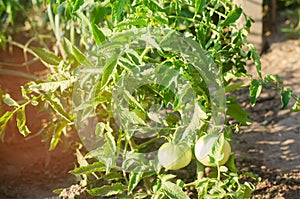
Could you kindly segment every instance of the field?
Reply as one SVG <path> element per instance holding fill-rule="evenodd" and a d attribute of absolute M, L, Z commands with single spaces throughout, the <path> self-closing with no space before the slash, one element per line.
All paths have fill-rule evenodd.
<path fill-rule="evenodd" d="M 206 197 L 218 193 L 217 198 L 235 198 L 237 192 L 243 198 L 249 198 L 247 194 L 251 192 L 251 198 L 296 199 L 300 197 L 300 113 L 291 111 L 300 93 L 300 58 L 300 39 L 282 32 L 283 28 L 288 29 L 287 15 L 280 11 L 275 29 L 265 24 L 265 47 L 260 56 L 261 70 L 257 67 L 257 58 L 253 50 L 246 56 L 234 46 L 247 44 L 239 43 L 235 40 L 228 44 L 227 36 L 241 12 L 237 7 L 235 11 L 226 12 L 228 19 L 223 19 L 218 9 L 213 11 L 221 16 L 215 28 L 220 30 L 218 26 L 229 26 L 223 33 L 225 41 L 221 35 L 210 45 L 205 49 L 213 55 L 215 64 L 227 68 L 220 63 L 226 58 L 239 60 L 236 67 L 231 69 L 234 79 L 227 81 L 228 74 L 223 74 L 228 109 L 232 108 L 237 114 L 227 112 L 225 133 L 214 144 L 210 161 L 213 166 L 208 166 L 204 169 L 203 163 L 193 155 L 187 167 L 175 169 L 162 168 L 153 164 L 163 165 L 158 159 L 150 160 L 148 165 L 135 167 L 141 159 L 128 165 L 122 163 L 122 169 L 110 162 L 118 160 L 113 153 L 100 153 L 105 159 L 94 156 L 90 157 L 92 150 L 81 131 L 81 124 L 72 115 L 81 114 L 81 109 L 70 108 L 73 99 L 75 106 L 86 108 L 87 103 L 77 104 L 76 94 L 70 94 L 78 84 L 62 86 L 61 82 L 73 81 L 77 74 L 75 68 L 81 65 L 88 65 L 96 59 L 89 57 L 90 61 L 85 57 L 84 49 L 89 47 L 85 42 L 79 44 L 85 46 L 79 50 L 72 42 L 63 40 L 62 45 L 58 42 L 50 48 L 51 53 L 33 48 L 18 48 L 13 42 L 25 45 L 32 37 L 31 31 L 14 33 L 8 43 L 6 50 L 0 50 L 0 89 L 3 101 L 0 105 L 1 125 L 3 125 L 3 113 L 21 109 L 20 104 L 28 104 L 23 112 L 14 115 L 7 123 L 3 141 L 0 145 L 0 198 L 26 198 L 30 199 L 47 198 L 56 199 L 60 192 L 60 198 L 101 198 L 105 196 L 109 198 L 188 198 Z M 152 128 L 161 122 L 159 114 L 173 116 L 171 120 L 163 119 L 165 125 L 156 137 L 126 137 L 120 129 L 132 128 L 132 124 L 126 125 L 119 114 L 111 113 L 110 101 L 104 101 L 116 94 L 112 91 L 115 86 L 126 86 L 132 84 L 120 83 L 124 74 L 126 80 L 126 62 L 108 60 L 105 69 L 114 63 L 116 68 L 105 73 L 101 78 L 100 101 L 93 99 L 87 102 L 95 103 L 95 113 L 102 130 L 106 143 L 98 148 L 105 150 L 113 150 L 115 145 L 130 153 L 138 151 L 147 154 L 158 149 L 166 141 L 176 145 L 187 141 L 189 150 L 194 154 L 195 140 L 191 137 L 178 138 L 181 125 L 174 116 L 180 113 L 184 121 L 184 114 L 188 115 L 184 108 L 176 104 L 177 98 L 164 89 L 153 87 L 141 91 L 129 93 L 130 111 L 135 113 L 131 121 L 139 122 Z M 202 111 L 198 119 L 210 121 L 210 117 L 214 118 L 214 102 L 208 100 L 211 96 L 208 80 L 206 87 L 197 82 L 196 78 L 184 64 L 184 59 L 155 49 L 140 51 L 136 48 L 134 53 L 130 54 L 128 63 L 166 61 L 171 60 L 185 71 L 184 75 L 192 82 L 193 87 L 200 88 L 196 95 L 209 97 L 200 98 Z M 222 150 L 224 139 L 230 141 L 232 151 L 235 155 L 233 162 L 219 165 L 224 154 Z M 92 38 L 95 45 L 101 46 L 105 36 L 101 29 L 106 20 L 102 15 L 104 23 L 99 22 L 101 28 L 95 31 L 92 20 L 93 33 Z M 203 124 L 196 131 L 197 138 L 209 133 L 210 128 Z M 186 83 L 172 79 L 179 88 L 178 94 Z M 25 66 L 23 63 L 36 57 L 41 60 Z M 163 13 L 163 9 L 151 4 L 149 8 Z M 191 25 L 180 30 L 195 33 Z M 29 86 L 24 86 L 28 91 L 22 93 L 20 87 L 29 82 Z M 277 75 L 281 79 L 271 78 L 267 79 L 268 74 Z M 33 41 L 29 46 L 40 46 L 39 41 Z M 54 37 L 43 44 L 53 45 Z M 155 96 L 154 101 L 148 101 L 147 95 Z M 191 20 L 202 17 L 196 13 Z M 178 113 L 169 109 L 177 106 Z M 191 8 L 186 11 L 182 5 L 183 12 L 193 12 Z M 233 50 L 226 54 L 222 48 Z M 235 103 L 239 104 L 242 109 L 236 109 Z M 171 192 L 171 186 L 179 192 Z M 188 106 L 190 101 L 181 101 Z M 245 60 L 246 71 L 242 71 Z M 48 85 L 38 88 L 37 84 Z M 121 20 L 121 13 L 115 20 Z M 204 71 L 201 75 L 205 82 L 205 78 Z M 207 23 L 213 26 L 216 21 Z M 156 110 L 159 116 L 153 117 Z M 76 1 L 73 9 L 80 3 Z M 27 126 L 31 133 L 27 135 Z M 17 66 L 12 68 L 7 63 Z M 82 85 L 87 83 L 80 79 Z M 204 35 L 209 38 L 212 34 Z M 118 98 L 121 105 L 123 101 Z M 146 115 L 143 111 L 149 111 Z"/>

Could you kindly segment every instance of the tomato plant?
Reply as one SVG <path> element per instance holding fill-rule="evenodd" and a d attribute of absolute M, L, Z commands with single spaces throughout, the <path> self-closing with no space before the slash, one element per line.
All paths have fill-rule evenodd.
<path fill-rule="evenodd" d="M 82 179 L 80 183 L 88 188 L 90 194 L 103 197 L 130 198 L 188 198 L 193 194 L 200 198 L 249 198 L 254 188 L 251 182 L 240 181 L 240 175 L 234 165 L 234 155 L 229 156 L 231 147 L 226 140 L 231 138 L 232 134 L 225 118 L 225 103 L 227 108 L 226 114 L 242 124 L 249 124 L 248 114 L 244 111 L 232 95 L 232 91 L 248 87 L 250 91 L 250 103 L 254 106 L 263 86 L 270 86 L 281 91 L 282 108 L 286 107 L 292 96 L 296 101 L 293 110 L 300 110 L 299 100 L 290 89 L 285 88 L 279 78 L 273 75 L 262 76 L 259 55 L 253 46 L 246 40 L 252 21 L 239 6 L 228 0 L 190 0 L 172 1 L 143 0 L 97 1 L 62 0 L 56 1 L 38 2 L 40 21 L 36 21 L 28 15 L 27 19 L 34 28 L 33 38 L 24 45 L 0 36 L 2 46 L 6 42 L 10 45 L 20 47 L 42 61 L 49 71 L 48 78 L 37 78 L 25 73 L 21 75 L 34 79 L 21 88 L 24 101 L 16 101 L 7 94 L 1 94 L 1 101 L 13 108 L 0 116 L 0 136 L 3 140 L 6 123 L 16 115 L 18 128 L 25 137 L 31 134 L 26 124 L 25 108 L 29 105 L 38 106 L 51 111 L 48 123 L 40 133 L 50 140 L 50 150 L 54 149 L 62 138 L 70 131 L 76 131 L 81 137 L 81 143 L 90 151 L 83 155 L 77 148 L 78 167 L 70 172 Z M 244 69 L 248 60 L 255 62 L 259 79 L 255 79 Z M 214 166 L 218 175 L 207 175 L 204 171 L 205 166 Z M 192 168 L 189 177 L 179 175 L 189 163 Z M 236 25 L 237 19 L 245 17 L 245 23 L 239 30 Z M 239 83 L 240 78 L 248 78 L 250 83 Z M 32 40 L 39 41 L 39 45 L 33 46 Z M 165 143 L 166 136 L 173 143 Z M 192 150 L 199 161 L 193 158 Z M 36 59 L 26 62 L 30 65 Z M 0 68 L 0 73 L 8 73 Z"/>

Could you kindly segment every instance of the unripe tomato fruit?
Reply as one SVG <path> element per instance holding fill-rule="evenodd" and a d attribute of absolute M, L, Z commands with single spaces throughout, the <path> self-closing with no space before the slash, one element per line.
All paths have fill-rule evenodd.
<path fill-rule="evenodd" d="M 218 137 L 218 135 L 216 134 L 209 134 L 202 137 L 196 142 L 195 149 L 195 153 L 196 159 L 204 165 L 207 166 L 213 167 L 214 166 L 218 166 L 214 163 L 211 163 L 210 160 L 209 155 L 211 155 L 212 149 L 213 146 Z M 228 160 L 230 156 L 231 151 L 231 147 L 227 140 L 224 140 L 224 142 L 222 152 L 224 153 L 224 157 L 223 158 L 219 163 L 219 165 L 224 165 Z"/>
<path fill-rule="evenodd" d="M 160 164 L 165 168 L 169 170 L 177 170 L 182 168 L 188 165 L 191 161 L 192 157 L 192 153 L 190 147 L 185 143 L 173 144 L 175 143 L 165 143 L 159 148 L 158 153 L 158 159 Z"/>

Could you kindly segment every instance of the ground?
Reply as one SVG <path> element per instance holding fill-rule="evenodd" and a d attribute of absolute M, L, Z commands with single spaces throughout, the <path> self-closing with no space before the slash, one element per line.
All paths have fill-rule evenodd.
<path fill-rule="evenodd" d="M 241 131 L 233 136 L 233 150 L 236 154 L 236 163 L 240 170 L 244 172 L 249 171 L 259 177 L 260 181 L 256 183 L 256 190 L 251 198 L 258 198 L 295 199 L 300 198 L 300 138 L 299 129 L 300 113 L 291 113 L 288 109 L 280 111 L 280 98 L 277 91 L 265 88 L 255 107 L 249 107 L 248 90 L 242 90 L 239 94 L 239 99 L 246 110 L 251 113 L 252 125 L 241 127 Z M 7 129 L 7 135 L 4 143 L 0 143 L 0 198 L 26 198 L 31 199 L 52 198 L 56 196 L 51 190 L 70 186 L 75 180 L 73 176 L 67 172 L 74 167 L 75 158 L 73 152 L 61 145 L 54 151 L 48 152 L 48 142 L 40 142 L 40 136 L 24 138 L 16 132 L 16 125 L 12 122 Z M 296 94 L 300 95 L 300 58 L 300 40 L 291 40 L 286 38 L 278 29 L 272 33 L 267 39 L 269 47 L 261 56 L 263 74 L 276 74 L 280 76 L 287 87 L 291 87 Z M 13 97 L 20 98 L 19 86 L 28 81 L 24 78 L 0 75 L 0 86 L 6 92 L 11 93 Z M 42 118 L 46 118 L 46 114 L 31 108 L 28 111 L 31 131 L 34 135 L 41 126 Z M 12 55 L 0 51 L 0 62 L 9 61 L 21 63 L 22 52 L 16 49 Z M 30 67 L 30 72 L 34 74 L 44 70 L 43 65 L 37 64 Z M 26 71 L 25 67 L 16 70 Z M 249 70 L 254 71 L 250 63 Z"/>

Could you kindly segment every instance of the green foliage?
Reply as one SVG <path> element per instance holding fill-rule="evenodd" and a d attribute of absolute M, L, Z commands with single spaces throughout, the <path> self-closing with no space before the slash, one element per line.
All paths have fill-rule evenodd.
<path fill-rule="evenodd" d="M 286 23 L 288 26 L 281 29 L 281 31 L 285 33 L 289 38 L 299 39 L 300 37 L 300 1 L 298 0 L 279 0 L 277 1 L 278 5 L 279 6 L 277 6 L 286 18 Z"/>
<path fill-rule="evenodd" d="M 175 172 L 171 174 L 160 166 L 155 151 L 167 140 L 174 142 L 185 141 L 192 149 L 197 139 L 208 133 L 217 133 L 218 129 L 210 128 L 210 120 L 216 118 L 217 125 L 222 122 L 219 115 L 226 110 L 222 105 L 227 103 L 227 114 L 242 124 L 250 124 L 248 115 L 232 96 L 216 105 L 215 94 L 222 94 L 224 89 L 214 91 L 219 93 L 211 93 L 212 89 L 224 86 L 228 96 L 233 91 L 248 87 L 250 92 L 250 103 L 254 106 L 264 86 L 273 87 L 281 92 L 282 108 L 286 108 L 291 98 L 295 99 L 294 111 L 300 110 L 299 100 L 290 89 L 284 88 L 279 78 L 271 75 L 263 77 L 261 73 L 261 65 L 259 55 L 254 47 L 246 41 L 252 19 L 245 15 L 242 9 L 229 0 L 188 0 L 172 1 L 143 0 L 97 1 L 71 0 L 67 1 L 43 1 L 46 11 L 45 22 L 52 32 L 47 32 L 47 38 L 35 33 L 34 38 L 41 43 L 39 47 L 32 47 L 30 42 L 23 46 L 15 43 L 9 43 L 21 47 L 41 60 L 49 70 L 48 79 L 37 79 L 28 83 L 22 87 L 23 101 L 17 101 L 1 91 L 1 101 L 12 109 L 0 115 L 0 136 L 3 141 L 5 128 L 8 122 L 16 114 L 16 122 L 21 134 L 27 136 L 31 133 L 26 124 L 25 108 L 29 105 L 39 106 L 51 112 L 48 123 L 41 132 L 50 142 L 50 151 L 55 148 L 64 135 L 68 133 L 70 127 L 81 135 L 82 141 L 96 143 L 85 156 L 77 151 L 79 167 L 70 172 L 81 177 L 88 187 L 90 195 L 123 198 L 189 198 L 190 193 L 202 198 L 249 198 L 254 188 L 251 183 L 243 182 L 234 164 L 233 154 L 226 165 L 213 168 L 211 173 L 205 174 L 203 165 L 194 159 L 191 164 L 197 165 L 190 171 L 196 173 L 191 177 L 181 177 Z M 216 162 L 224 157 L 221 151 L 224 139 L 230 140 L 231 134 L 229 128 L 224 128 L 212 150 L 212 159 Z M 251 60 L 255 63 L 259 79 L 254 79 L 245 69 L 247 60 Z M 158 39 L 149 37 L 144 30 L 162 31 Z M 245 17 L 246 22 L 239 30 L 236 25 L 240 17 Z M 249 78 L 250 84 L 240 83 L 235 81 L 241 77 Z M 181 32 L 183 40 L 169 40 L 178 36 L 177 32 Z M 1 33 L 0 39 L 3 48 L 6 37 Z M 7 12 L 7 3 L 0 10 L 1 14 Z M 132 48 L 137 44 L 145 44 L 146 48 Z M 171 48 L 182 49 L 172 53 Z M 83 130 L 89 134 L 80 134 Z M 194 113 L 192 119 L 189 113 Z M 54 45 L 49 47 L 46 43 Z"/>

